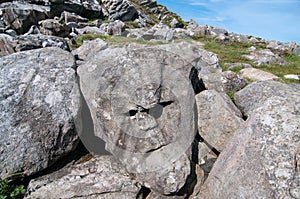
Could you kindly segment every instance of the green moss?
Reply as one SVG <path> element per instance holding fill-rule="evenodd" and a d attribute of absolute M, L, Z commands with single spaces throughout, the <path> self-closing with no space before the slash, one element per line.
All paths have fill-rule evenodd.
<path fill-rule="evenodd" d="M 132 29 L 135 28 L 139 28 L 139 24 L 137 22 L 131 21 L 127 21 L 129 22 L 125 22 L 126 28 Z"/>

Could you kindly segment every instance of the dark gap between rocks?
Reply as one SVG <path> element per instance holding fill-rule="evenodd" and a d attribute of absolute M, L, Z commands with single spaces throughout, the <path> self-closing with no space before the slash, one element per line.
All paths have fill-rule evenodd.
<path fill-rule="evenodd" d="M 191 82 L 193 89 L 195 93 L 195 95 L 196 95 L 205 90 L 207 90 L 204 83 L 202 79 L 199 79 L 198 74 L 198 70 L 194 67 L 192 67 L 189 75 L 189 78 Z"/>
<path fill-rule="evenodd" d="M 146 199 L 150 193 L 151 191 L 152 190 L 144 186 L 142 186 L 136 197 L 136 199 Z"/>

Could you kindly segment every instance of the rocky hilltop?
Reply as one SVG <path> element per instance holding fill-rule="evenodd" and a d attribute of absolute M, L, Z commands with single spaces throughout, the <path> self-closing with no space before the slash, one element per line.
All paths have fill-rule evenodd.
<path fill-rule="evenodd" d="M 295 42 L 285 43 L 229 32 L 221 28 L 199 24 L 193 20 L 186 22 L 163 6 L 152 0 L 25 0 L 21 1 L 1 1 L 0 6 L 0 191 L 0 198 L 54 199 L 59 198 L 123 198 L 154 199 L 158 198 L 175 199 L 185 198 L 196 199 L 242 198 L 300 198 L 300 105 L 300 48 Z"/>

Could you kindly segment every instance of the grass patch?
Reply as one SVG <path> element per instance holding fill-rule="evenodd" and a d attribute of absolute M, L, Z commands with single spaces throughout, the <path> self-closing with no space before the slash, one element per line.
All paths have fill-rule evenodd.
<path fill-rule="evenodd" d="M 254 67 L 273 74 L 279 77 L 281 82 L 286 83 L 300 83 L 299 80 L 285 79 L 283 75 L 291 74 L 300 75 L 300 56 L 289 52 L 283 52 L 280 56 L 289 64 L 285 66 L 280 64 L 264 65 L 258 66 L 251 61 L 243 57 L 243 55 L 249 54 L 248 47 L 255 46 L 257 50 L 266 49 L 266 44 L 261 42 L 255 44 L 251 43 L 239 42 L 234 42 L 222 41 L 218 40 L 214 37 L 199 35 L 192 38 L 195 40 L 200 41 L 205 44 L 204 47 L 205 49 L 214 53 L 218 55 L 220 65 L 223 71 L 229 70 L 224 64 L 227 63 L 246 63 L 250 64 Z M 242 68 L 238 67 L 231 70 L 234 72 L 239 73 Z"/>
<path fill-rule="evenodd" d="M 76 40 L 76 43 L 71 45 L 73 49 L 75 49 L 79 47 L 83 44 L 84 41 L 89 40 L 93 40 L 99 38 L 105 41 L 109 44 L 114 45 L 123 45 L 129 43 L 135 43 L 152 45 L 156 45 L 167 44 L 171 42 L 166 41 L 162 41 L 158 40 L 154 41 L 150 41 L 132 38 L 128 37 L 116 36 L 112 36 L 97 34 L 82 34 L 84 35 L 80 35 Z"/>
<path fill-rule="evenodd" d="M 6 179 L 4 180 L 0 180 L 0 199 L 16 199 L 23 198 L 24 194 L 25 194 L 26 190 L 24 187 L 24 185 L 14 185 L 12 182 L 12 181 Z"/>

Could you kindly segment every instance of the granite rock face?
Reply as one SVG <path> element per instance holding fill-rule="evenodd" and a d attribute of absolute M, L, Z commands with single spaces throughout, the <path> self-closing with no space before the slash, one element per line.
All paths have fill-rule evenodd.
<path fill-rule="evenodd" d="M 74 198 L 78 199 L 83 198 L 99 198 L 112 199 L 119 198 L 121 199 L 136 198 L 141 187 L 136 181 L 131 178 L 122 165 L 115 160 L 112 156 L 101 156 L 99 157 L 94 157 L 86 162 L 74 164 L 75 165 L 68 166 L 58 171 L 33 180 L 29 183 L 26 199 L 36 199 L 40 198 L 49 199 L 58 198 L 65 199 Z"/>
<path fill-rule="evenodd" d="M 79 89 L 76 80 L 74 68 L 75 64 L 73 56 L 68 52 L 61 49 L 53 47 L 16 53 L 1 58 L 0 61 L 0 108 L 1 112 L 0 121 L 0 151 L 1 155 L 0 160 L 0 177 L 4 178 L 16 172 L 21 172 L 27 175 L 31 175 L 48 167 L 61 157 L 74 149 L 78 142 L 78 136 L 76 132 L 75 123 L 79 116 L 80 104 L 80 100 Z"/>
<path fill-rule="evenodd" d="M 193 141 L 195 134 L 194 117 L 194 92 L 189 79 L 189 73 L 194 63 L 189 61 L 177 53 L 185 44 L 175 44 L 156 46 L 148 46 L 137 44 L 131 44 L 127 46 L 115 48 L 103 48 L 104 44 L 98 41 L 88 43 L 90 49 L 97 49 L 97 45 L 101 46 L 100 51 L 96 50 L 93 56 L 87 56 L 85 61 L 79 66 L 78 71 L 82 91 L 91 112 L 95 127 L 95 134 L 103 139 L 106 143 L 107 150 L 114 154 L 125 166 L 129 172 L 136 174 L 138 179 L 146 186 L 162 194 L 176 193 L 185 183 L 186 179 L 190 172 L 190 167 L 188 157 L 185 153 Z M 190 46 L 190 51 L 195 53 L 187 55 L 200 59 L 201 55 L 197 54 L 197 50 Z M 86 58 L 81 54 L 79 49 L 78 57 Z"/>
<path fill-rule="evenodd" d="M 238 129 L 217 160 L 207 180 L 201 190 L 200 198 L 214 199 L 215 198 L 299 198 L 300 189 L 299 172 L 299 143 L 300 109 L 299 105 L 300 101 L 299 89 L 299 85 L 295 85 L 296 92 L 290 93 L 289 97 L 277 95 L 273 96 L 261 101 L 261 106 L 257 108 L 251 107 L 253 110 L 246 123 Z M 252 103 L 256 102 L 253 98 L 261 98 L 260 93 L 255 97 L 255 93 L 252 99 Z M 267 94 L 271 95 L 271 90 L 266 90 Z"/>

